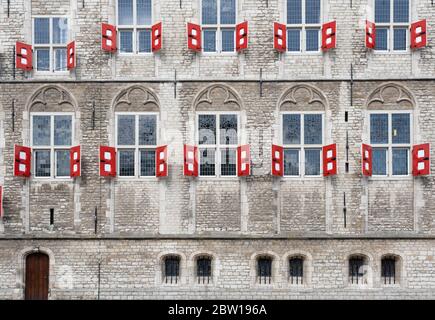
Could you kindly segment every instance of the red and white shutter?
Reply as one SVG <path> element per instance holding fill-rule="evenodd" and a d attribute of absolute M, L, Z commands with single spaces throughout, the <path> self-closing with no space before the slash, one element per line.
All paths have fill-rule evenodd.
<path fill-rule="evenodd" d="M 75 47 L 75 41 L 71 41 L 67 46 L 67 69 L 70 70 L 74 69 L 76 66 Z"/>
<path fill-rule="evenodd" d="M 332 21 L 322 25 L 322 50 L 324 50 L 325 51 L 336 47 L 336 21 Z"/>
<path fill-rule="evenodd" d="M 332 144 L 330 145 L 325 146 L 322 148 L 323 160 L 323 174 L 324 176 L 328 176 L 337 174 L 337 169 L 336 152 L 337 154 L 336 148 L 336 144 Z"/>
<path fill-rule="evenodd" d="M 102 23 L 102 49 L 105 51 L 112 52 L 116 52 L 117 48 L 117 33 L 116 26 L 110 25 L 111 24 Z"/>
<path fill-rule="evenodd" d="M 70 177 L 79 177 L 81 174 L 81 150 L 80 146 L 75 146 L 70 149 Z"/>
<path fill-rule="evenodd" d="M 410 30 L 411 34 L 410 39 L 411 37 L 411 48 L 415 49 L 419 48 L 424 47 L 427 45 L 427 30 L 426 19 L 425 19 L 418 21 L 411 24 Z"/>
<path fill-rule="evenodd" d="M 365 176 L 372 176 L 372 148 L 371 146 L 366 144 L 362 144 L 362 174 Z"/>
<path fill-rule="evenodd" d="M 188 49 L 195 51 L 201 51 L 201 26 L 196 24 L 191 23 L 187 23 L 188 43 Z"/>
<path fill-rule="evenodd" d="M 249 176 L 250 174 L 250 145 L 241 145 L 243 146 L 238 146 L 237 152 L 238 156 L 238 166 L 237 170 L 238 176 Z"/>
<path fill-rule="evenodd" d="M 366 20 L 366 40 L 365 38 L 366 43 L 366 47 L 371 49 L 375 49 L 376 39 L 376 27 L 375 23 Z"/>
<path fill-rule="evenodd" d="M 0 186 L 0 218 L 4 217 L 3 216 L 3 186 Z"/>
<path fill-rule="evenodd" d="M 283 151 L 283 147 L 281 146 L 276 145 L 272 145 L 272 175 L 277 176 L 283 176 L 284 170 Z"/>
<path fill-rule="evenodd" d="M 274 49 L 275 49 L 280 52 L 285 52 L 287 48 L 286 47 L 287 42 L 286 38 L 287 34 L 286 29 L 286 25 L 275 22 L 274 23 Z"/>
<path fill-rule="evenodd" d="M 414 145 L 413 147 L 412 154 L 412 161 L 413 159 L 412 165 L 413 169 L 412 174 L 415 176 L 424 175 L 428 175 L 430 172 L 430 147 L 429 143 L 425 143 L 427 144 Z"/>
<path fill-rule="evenodd" d="M 240 51 L 248 48 L 248 23 L 249 22 L 245 21 L 236 25 L 236 51 Z"/>
<path fill-rule="evenodd" d="M 21 42 L 16 42 L 16 58 L 15 56 L 16 63 L 16 67 L 17 69 L 21 69 L 26 71 L 30 71 L 33 69 L 33 65 L 32 58 L 33 57 L 32 46 Z"/>
<path fill-rule="evenodd" d="M 152 52 L 156 52 L 160 50 L 162 46 L 162 23 L 161 22 L 154 24 L 152 27 L 152 34 L 151 38 L 152 42 Z"/>
<path fill-rule="evenodd" d="M 196 146 L 184 145 L 184 175 L 187 176 L 194 176 L 194 177 L 198 176 L 198 150 Z"/>
<path fill-rule="evenodd" d="M 100 176 L 109 177 L 115 177 L 116 175 L 116 149 L 113 147 L 104 146 L 100 146 Z"/>
<path fill-rule="evenodd" d="M 31 164 L 31 148 L 23 146 L 15 145 L 14 148 L 14 176 L 18 176 L 29 177 L 31 173 L 30 174 Z"/>
<path fill-rule="evenodd" d="M 156 148 L 156 176 L 159 177 L 166 177 L 168 174 L 167 154 L 167 146 L 165 145 L 166 146 L 161 146 Z"/>

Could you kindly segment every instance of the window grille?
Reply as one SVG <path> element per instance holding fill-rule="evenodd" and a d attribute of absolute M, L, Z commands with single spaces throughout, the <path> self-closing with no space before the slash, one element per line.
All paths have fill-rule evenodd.
<path fill-rule="evenodd" d="M 164 263 L 164 282 L 167 284 L 177 284 L 179 280 L 180 272 L 180 258 L 177 256 L 169 256 L 165 258 Z"/>
<path fill-rule="evenodd" d="M 396 284 L 397 279 L 396 278 L 396 259 L 393 257 L 384 257 L 381 262 L 381 275 L 383 284 Z"/>
<path fill-rule="evenodd" d="M 352 284 L 366 284 L 365 274 L 366 272 L 365 268 L 366 264 L 366 261 L 364 257 L 360 256 L 354 256 L 356 257 L 351 257 L 349 260 L 349 282 Z"/>
<path fill-rule="evenodd" d="M 289 259 L 289 282 L 292 284 L 303 284 L 304 272 L 303 267 L 304 263 L 304 259 L 301 257 L 294 257 Z"/>
<path fill-rule="evenodd" d="M 257 275 L 258 283 L 263 284 L 271 284 L 272 276 L 272 258 L 268 257 L 262 257 L 257 259 Z"/>
<path fill-rule="evenodd" d="M 212 273 L 212 259 L 209 257 L 206 256 L 202 257 L 198 257 L 197 262 L 197 278 L 198 284 L 209 284 L 211 279 Z"/>

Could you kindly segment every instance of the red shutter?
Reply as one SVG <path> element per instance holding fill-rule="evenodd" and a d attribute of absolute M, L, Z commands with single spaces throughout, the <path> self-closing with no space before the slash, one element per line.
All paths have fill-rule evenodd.
<path fill-rule="evenodd" d="M 366 20 L 366 47 L 371 49 L 375 49 L 376 35 L 376 27 L 375 23 Z"/>
<path fill-rule="evenodd" d="M 323 160 L 323 174 L 324 176 L 328 176 L 337 174 L 337 170 L 336 151 L 336 144 L 332 144 L 330 145 L 325 146 L 322 148 Z"/>
<path fill-rule="evenodd" d="M 67 69 L 70 70 L 74 69 L 76 67 L 75 50 L 75 41 L 71 41 L 67 46 Z"/>
<path fill-rule="evenodd" d="M 0 218 L 4 217 L 3 216 L 3 186 L 0 186 Z"/>
<path fill-rule="evenodd" d="M 283 166 L 284 163 L 283 158 L 283 148 L 282 146 L 272 145 L 272 175 L 277 176 L 283 176 L 284 169 Z"/>
<path fill-rule="evenodd" d="M 413 147 L 412 154 L 413 163 L 412 164 L 413 168 L 413 172 L 412 172 L 414 176 L 424 175 L 428 175 L 430 172 L 430 147 L 429 143 L 425 143 L 427 144 L 414 145 Z"/>
<path fill-rule="evenodd" d="M 287 48 L 286 47 L 286 38 L 287 34 L 286 29 L 286 25 L 275 22 L 274 23 L 274 47 L 277 51 L 281 52 L 285 52 Z"/>
<path fill-rule="evenodd" d="M 362 144 L 362 172 L 364 176 L 372 176 L 372 148 L 371 146 L 366 144 Z"/>
<path fill-rule="evenodd" d="M 33 68 L 32 57 L 33 55 L 32 50 L 32 46 L 21 42 L 16 42 L 16 68 L 21 69 L 27 71 L 31 71 Z"/>
<path fill-rule="evenodd" d="M 167 146 L 165 145 L 166 146 L 161 146 L 156 148 L 156 176 L 159 177 L 166 177 L 168 174 L 167 154 Z"/>
<path fill-rule="evenodd" d="M 250 174 L 250 160 L 251 162 L 250 155 L 250 145 L 241 145 L 243 146 L 239 146 L 237 150 L 238 154 L 238 166 L 237 173 L 238 171 L 238 176 L 249 176 Z"/>
<path fill-rule="evenodd" d="M 160 22 L 155 24 L 152 27 L 152 52 L 155 52 L 160 50 L 162 46 L 162 23 Z"/>
<path fill-rule="evenodd" d="M 425 47 L 427 44 L 427 34 L 426 19 L 425 19 L 418 21 L 411 24 L 410 33 L 411 31 L 411 48 L 415 49 L 418 48 Z"/>
<path fill-rule="evenodd" d="M 81 174 L 81 150 L 80 146 L 75 146 L 70 149 L 70 177 L 79 177 Z"/>
<path fill-rule="evenodd" d="M 116 149 L 113 147 L 104 146 L 100 146 L 100 176 L 115 177 L 116 175 Z"/>
<path fill-rule="evenodd" d="M 14 175 L 17 176 L 29 177 L 31 173 L 30 174 L 31 164 L 31 148 L 23 146 L 15 145 L 14 148 Z"/>
<path fill-rule="evenodd" d="M 106 51 L 112 52 L 116 52 L 117 48 L 117 34 L 116 27 L 112 25 L 104 23 L 102 23 L 102 49 Z"/>
<path fill-rule="evenodd" d="M 240 51 L 248 48 L 248 23 L 249 22 L 245 21 L 236 25 L 236 51 Z"/>
<path fill-rule="evenodd" d="M 196 51 L 201 51 L 201 27 L 202 26 L 191 23 L 187 23 L 188 43 L 188 49 L 190 49 Z"/>
<path fill-rule="evenodd" d="M 322 50 L 324 50 L 325 51 L 336 47 L 336 21 L 332 21 L 322 25 Z"/>
<path fill-rule="evenodd" d="M 187 176 L 198 176 L 198 150 L 196 146 L 184 145 L 184 175 Z"/>

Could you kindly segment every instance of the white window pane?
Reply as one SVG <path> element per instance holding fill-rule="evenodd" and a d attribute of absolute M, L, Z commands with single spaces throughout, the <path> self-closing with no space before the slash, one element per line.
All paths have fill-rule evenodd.
<path fill-rule="evenodd" d="M 301 24 L 302 22 L 302 0 L 287 0 L 287 24 Z"/>
<path fill-rule="evenodd" d="M 407 49 L 406 42 L 407 32 L 408 32 L 406 28 L 394 28 L 394 50 L 405 50 Z"/>
<path fill-rule="evenodd" d="M 49 18 L 35 18 L 34 21 L 34 43 L 37 44 L 50 44 L 50 36 L 49 25 L 50 23 Z"/>
<path fill-rule="evenodd" d="M 33 136 L 33 140 L 32 144 L 35 146 L 49 146 L 51 143 L 50 139 L 51 133 L 51 117 L 49 116 L 42 116 L 36 115 L 32 117 L 33 121 L 33 130 L 32 134 Z"/>
<path fill-rule="evenodd" d="M 57 146 L 61 145 L 64 146 L 68 146 L 72 144 L 72 116 L 68 115 L 60 115 L 54 117 L 54 144 Z"/>
<path fill-rule="evenodd" d="M 307 29 L 306 32 L 306 51 L 318 51 L 319 49 L 319 29 Z"/>
<path fill-rule="evenodd" d="M 298 114 L 284 114 L 283 117 L 283 143 L 286 144 L 300 144 L 301 138 L 300 139 L 301 133 L 301 116 Z"/>
<path fill-rule="evenodd" d="M 55 71 L 67 71 L 67 52 L 66 48 L 62 49 L 54 49 L 55 63 Z"/>
<path fill-rule="evenodd" d="M 306 149 L 305 152 L 305 175 L 320 175 L 320 156 L 321 150 L 319 149 Z"/>
<path fill-rule="evenodd" d="M 220 18 L 221 20 L 221 24 L 235 24 L 235 4 L 236 0 L 222 0 L 220 1 L 221 7 L 221 14 Z"/>
<path fill-rule="evenodd" d="M 320 22 L 320 0 L 306 0 L 305 17 L 305 23 L 310 24 L 319 24 Z"/>
<path fill-rule="evenodd" d="M 373 152 L 372 157 L 373 157 L 372 162 L 372 167 L 373 167 L 372 171 L 373 175 L 386 175 L 387 173 L 387 149 L 385 148 L 373 148 Z"/>
<path fill-rule="evenodd" d="M 234 39 L 235 41 L 234 29 L 225 29 L 223 30 L 222 31 L 222 51 L 225 52 L 233 52 L 234 50 Z"/>
<path fill-rule="evenodd" d="M 118 0 L 118 19 L 119 25 L 133 25 L 133 0 Z"/>
<path fill-rule="evenodd" d="M 300 52 L 300 48 L 301 38 L 300 40 L 301 33 L 301 29 L 287 29 L 288 51 L 293 52 Z"/>
<path fill-rule="evenodd" d="M 68 20 L 65 18 L 53 18 L 53 43 L 56 44 L 66 44 L 68 40 Z"/>
<path fill-rule="evenodd" d="M 216 143 L 216 116 L 214 115 L 199 115 L 198 118 L 198 130 L 199 144 L 207 144 L 211 145 Z"/>
<path fill-rule="evenodd" d="M 295 149 L 285 149 L 284 152 L 284 175 L 289 176 L 298 176 L 299 174 L 299 150 Z"/>
<path fill-rule="evenodd" d="M 70 176 L 70 154 L 69 150 L 57 150 L 56 153 L 56 176 L 62 176 L 60 177 Z"/>
<path fill-rule="evenodd" d="M 406 148 L 393 148 L 392 152 L 392 156 L 393 160 L 392 167 L 393 175 L 407 175 L 408 173 L 408 149 Z"/>
<path fill-rule="evenodd" d="M 135 145 L 135 116 L 133 115 L 118 115 L 118 126 L 117 130 L 118 138 L 118 145 Z"/>
<path fill-rule="evenodd" d="M 383 144 L 388 143 L 388 114 L 371 114 L 370 117 L 370 140 L 372 144 Z"/>
<path fill-rule="evenodd" d="M 237 115 L 220 115 L 220 143 L 225 145 L 234 144 L 238 144 L 237 128 L 238 130 Z"/>
<path fill-rule="evenodd" d="M 222 149 L 221 152 L 221 175 L 224 176 L 234 176 L 237 174 L 236 167 L 236 149 Z"/>
<path fill-rule="evenodd" d="M 155 176 L 155 150 L 142 150 L 140 151 L 141 161 L 141 176 Z"/>
<path fill-rule="evenodd" d="M 217 0 L 202 0 L 202 24 L 217 24 Z"/>
<path fill-rule="evenodd" d="M 206 29 L 204 30 L 203 31 L 204 51 L 205 52 L 216 52 L 216 30 L 212 29 Z"/>
<path fill-rule="evenodd" d="M 405 23 L 409 21 L 409 0 L 394 0 L 394 22 L 403 23 Z"/>
<path fill-rule="evenodd" d="M 375 0 L 375 23 L 389 23 L 390 21 L 390 0 Z"/>
<path fill-rule="evenodd" d="M 201 149 L 199 150 L 200 156 L 200 175 L 205 176 L 214 176 L 215 174 L 215 149 L 209 148 L 207 149 Z"/>
<path fill-rule="evenodd" d="M 133 32 L 131 31 L 125 31 L 125 30 L 119 32 L 120 36 L 120 52 L 127 53 L 132 53 L 133 51 Z"/>
<path fill-rule="evenodd" d="M 156 142 L 157 136 L 157 131 L 156 116 L 154 115 L 140 115 L 139 120 L 139 145 L 155 145 L 158 143 Z"/>
<path fill-rule="evenodd" d="M 36 63 L 38 72 L 39 71 L 50 71 L 50 50 L 48 49 L 36 49 L 36 56 L 37 61 Z"/>
<path fill-rule="evenodd" d="M 46 150 L 38 150 L 34 152 L 35 158 L 35 176 L 38 177 L 50 177 L 51 173 L 50 172 L 50 168 L 51 163 L 50 158 L 50 151 Z"/>
<path fill-rule="evenodd" d="M 143 52 L 141 53 L 147 52 L 151 52 L 151 30 L 140 30 L 138 33 L 138 39 L 139 43 L 138 44 L 139 52 Z"/>
<path fill-rule="evenodd" d="M 137 24 L 140 25 L 151 25 L 152 23 L 152 9 L 151 0 L 137 0 Z"/>
<path fill-rule="evenodd" d="M 410 143 L 410 114 L 392 114 L 392 143 Z"/>
<path fill-rule="evenodd" d="M 320 114 L 305 114 L 304 117 L 304 143 L 307 144 L 322 144 L 322 115 Z"/>
<path fill-rule="evenodd" d="M 387 28 L 377 28 L 376 30 L 375 49 L 378 50 L 388 50 L 388 33 L 389 29 Z"/>

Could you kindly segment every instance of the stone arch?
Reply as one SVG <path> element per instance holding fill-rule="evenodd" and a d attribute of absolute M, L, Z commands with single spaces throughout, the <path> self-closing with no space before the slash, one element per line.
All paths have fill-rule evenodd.
<path fill-rule="evenodd" d="M 190 282 L 193 284 L 197 284 L 197 281 L 195 281 L 197 273 L 197 259 L 201 257 L 207 257 L 211 259 L 212 277 L 211 276 L 212 279 L 210 284 L 215 283 L 216 283 L 220 272 L 220 268 L 221 266 L 219 257 L 214 252 L 206 251 L 195 251 L 195 252 L 191 254 L 189 259 L 188 262 L 188 269 L 189 275 L 192 281 Z"/>
<path fill-rule="evenodd" d="M 152 89 L 139 85 L 132 85 L 121 90 L 115 97 L 112 102 L 112 113 L 120 111 L 129 112 L 160 112 L 160 103 L 156 93 Z"/>
<path fill-rule="evenodd" d="M 388 82 L 390 83 L 385 83 L 379 86 L 374 90 L 371 93 L 368 97 L 365 105 L 367 110 L 411 110 L 416 108 L 416 101 L 411 91 L 404 86 L 400 84 L 392 82 Z"/>
<path fill-rule="evenodd" d="M 68 90 L 58 85 L 45 85 L 34 92 L 27 102 L 27 112 L 71 112 L 78 113 L 78 105 L 76 100 Z"/>
<path fill-rule="evenodd" d="M 234 89 L 229 86 L 225 84 L 218 83 L 209 86 L 201 90 L 195 97 L 193 107 L 195 111 L 238 111 L 242 110 L 242 101 L 238 93 Z"/>
<path fill-rule="evenodd" d="M 298 84 L 293 86 L 288 89 L 283 93 L 278 101 L 278 112 L 287 111 L 324 111 L 328 108 L 328 103 L 326 98 L 324 94 L 318 89 L 312 85 L 304 84 Z"/>
<path fill-rule="evenodd" d="M 382 260 L 385 258 L 394 258 L 396 262 L 396 270 L 395 270 L 397 278 L 397 284 L 401 285 L 402 287 L 405 283 L 406 279 L 406 270 L 404 260 L 401 254 L 400 254 L 396 252 L 387 252 L 389 253 L 382 254 L 380 255 L 378 263 L 379 263 L 379 271 L 378 273 L 380 278 L 381 286 L 382 284 Z"/>
<path fill-rule="evenodd" d="M 313 260 L 312 256 L 308 251 L 300 250 L 293 250 L 285 253 L 282 257 L 282 273 L 283 279 L 288 279 L 289 267 L 289 259 L 299 257 L 303 259 L 303 275 L 304 285 L 310 285 L 313 272 Z"/>
<path fill-rule="evenodd" d="M 280 270 L 280 261 L 279 257 L 275 252 L 271 251 L 261 251 L 255 253 L 251 255 L 250 260 L 250 269 L 251 281 L 251 285 L 259 285 L 257 282 L 257 263 L 258 259 L 263 257 L 267 257 L 272 259 L 272 274 L 271 285 L 273 286 L 279 284 L 281 279 Z"/>
<path fill-rule="evenodd" d="M 343 269 L 343 276 L 345 285 L 348 286 L 349 284 L 349 260 L 355 257 L 363 257 L 364 261 L 364 264 L 367 268 L 367 274 L 366 278 L 367 282 L 367 286 L 371 287 L 373 284 L 373 274 L 374 274 L 373 270 L 374 266 L 373 264 L 374 260 L 372 255 L 367 252 L 363 250 L 356 250 L 347 253 L 344 258 Z"/>
<path fill-rule="evenodd" d="M 170 256 L 175 256 L 179 257 L 179 284 L 187 284 L 187 259 L 185 254 L 177 251 L 172 250 L 170 251 L 165 251 L 158 254 L 155 267 L 156 285 L 163 285 L 164 263 L 165 259 Z"/>

